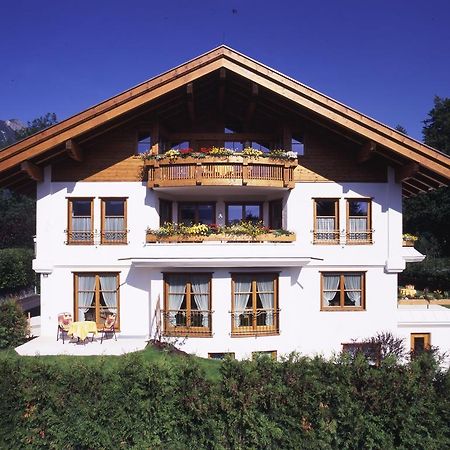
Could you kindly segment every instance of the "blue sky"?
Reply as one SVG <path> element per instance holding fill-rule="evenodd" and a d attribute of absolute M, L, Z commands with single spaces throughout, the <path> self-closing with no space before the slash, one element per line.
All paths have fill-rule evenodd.
<path fill-rule="evenodd" d="M 0 20 L 0 119 L 18 118 L 25 122 L 48 112 L 55 112 L 60 121 L 154 76 L 201 54 L 223 43 L 277 70 L 390 126 L 402 124 L 412 137 L 421 140 L 422 122 L 432 107 L 434 95 L 450 98 L 450 2 L 446 0 L 320 0 L 313 1 L 177 0 L 156 1 L 130 0 L 72 0 L 56 1 L 10 0 L 3 4 Z"/>

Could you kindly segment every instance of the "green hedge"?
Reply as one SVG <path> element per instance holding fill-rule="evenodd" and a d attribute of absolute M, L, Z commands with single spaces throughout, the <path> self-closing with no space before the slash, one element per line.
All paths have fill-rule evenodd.
<path fill-rule="evenodd" d="M 12 348 L 24 343 L 26 339 L 27 323 L 26 318 L 22 309 L 15 299 L 9 299 L 1 300 L 0 298 L 0 349 Z"/>
<path fill-rule="evenodd" d="M 113 359 L 115 364 L 105 359 L 17 357 L 0 352 L 0 449 L 100 449 L 113 448 L 136 449 L 357 449 L 450 449 L 448 410 L 450 399 L 450 377 L 448 372 L 440 372 L 434 360 L 425 355 L 404 366 L 385 362 L 378 368 L 369 366 L 365 360 L 359 357 L 354 361 L 339 359 L 332 361 L 293 357 L 282 364 L 263 358 L 255 362 L 225 361 L 221 367 L 221 381 L 209 381 L 193 359 L 172 365 L 167 359 L 151 363 L 138 354 Z"/>

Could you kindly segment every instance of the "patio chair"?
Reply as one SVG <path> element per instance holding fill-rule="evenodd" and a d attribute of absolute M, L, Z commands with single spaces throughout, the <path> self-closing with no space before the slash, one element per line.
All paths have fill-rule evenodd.
<path fill-rule="evenodd" d="M 112 338 L 113 335 L 116 341 L 117 341 L 116 333 L 115 332 L 116 314 L 114 313 L 109 313 L 106 318 L 103 327 L 100 331 L 102 333 L 101 340 L 101 345 L 102 343 L 104 338 L 109 334 Z"/>
<path fill-rule="evenodd" d="M 68 337 L 68 331 L 70 326 L 73 320 L 72 317 L 73 316 L 69 313 L 66 312 L 58 314 L 57 340 L 58 341 L 61 337 L 64 345 L 65 340 L 65 336 Z"/>

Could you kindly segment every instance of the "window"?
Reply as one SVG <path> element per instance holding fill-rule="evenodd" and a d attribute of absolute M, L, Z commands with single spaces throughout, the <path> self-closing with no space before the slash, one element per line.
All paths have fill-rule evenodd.
<path fill-rule="evenodd" d="M 295 138 L 293 137 L 291 141 L 291 147 L 292 151 L 297 153 L 298 156 L 303 156 L 304 154 L 304 147 L 303 138 Z"/>
<path fill-rule="evenodd" d="M 371 199 L 347 199 L 347 244 L 367 244 L 372 243 L 371 216 Z"/>
<path fill-rule="evenodd" d="M 101 244 L 127 244 L 126 215 L 126 199 L 111 198 L 101 200 L 102 221 L 101 226 Z"/>
<path fill-rule="evenodd" d="M 191 336 L 211 336 L 211 295 L 210 286 L 211 274 L 197 273 L 199 274 L 190 274 L 175 273 L 164 275 L 165 284 L 164 323 L 164 331 L 166 335 Z"/>
<path fill-rule="evenodd" d="M 353 361 L 359 353 L 366 358 L 370 365 L 375 366 L 379 366 L 381 359 L 381 343 L 363 342 L 353 342 L 351 343 L 342 343 L 342 351 L 348 354 Z"/>
<path fill-rule="evenodd" d="M 321 310 L 365 310 L 365 278 L 364 273 L 321 273 Z"/>
<path fill-rule="evenodd" d="M 246 221 L 257 222 L 262 220 L 262 204 L 258 203 L 230 203 L 226 205 L 226 221 L 227 225 L 238 223 L 241 221 Z"/>
<path fill-rule="evenodd" d="M 411 333 L 411 352 L 414 354 L 418 354 L 422 352 L 427 351 L 430 349 L 431 336 L 430 333 Z"/>
<path fill-rule="evenodd" d="M 268 358 L 272 359 L 276 361 L 277 359 L 277 351 L 275 350 L 271 350 L 273 351 L 258 351 L 252 352 L 252 360 L 255 360 L 261 358 Z"/>
<path fill-rule="evenodd" d="M 281 229 L 283 228 L 282 221 L 282 216 L 283 206 L 281 198 L 280 200 L 276 200 L 269 202 L 269 227 L 274 230 Z"/>
<path fill-rule="evenodd" d="M 182 141 L 184 142 L 172 143 L 172 146 L 171 144 L 170 149 L 181 150 L 190 148 L 190 142 L 188 141 Z"/>
<path fill-rule="evenodd" d="M 225 148 L 233 150 L 237 152 L 241 152 L 242 151 L 244 147 L 242 143 L 243 142 L 233 141 L 227 141 L 223 144 Z"/>
<path fill-rule="evenodd" d="M 231 359 L 235 359 L 235 353 L 231 352 L 221 352 L 219 353 L 208 353 L 208 358 L 211 359 L 220 360 Z"/>
<path fill-rule="evenodd" d="M 339 208 L 339 203 L 337 199 L 314 199 L 314 221 L 313 242 L 317 244 L 339 244 L 339 216 L 338 212 Z"/>
<path fill-rule="evenodd" d="M 232 336 L 245 335 L 278 334 L 279 330 L 278 323 L 278 297 L 277 292 L 278 278 L 276 274 L 265 273 L 255 274 L 244 274 L 241 273 L 232 275 Z"/>
<path fill-rule="evenodd" d="M 198 203 L 182 202 L 179 203 L 178 218 L 178 222 L 183 223 L 187 225 L 194 224 L 200 224 L 200 223 L 209 225 L 215 223 L 215 207 L 214 203 Z"/>
<path fill-rule="evenodd" d="M 269 153 L 270 151 L 270 144 L 267 142 L 260 143 L 258 142 L 254 142 L 254 141 L 250 143 L 250 147 L 257 150 L 261 151 L 264 153 Z"/>
<path fill-rule="evenodd" d="M 93 198 L 81 198 L 77 199 L 73 198 L 68 200 L 68 227 L 67 234 L 68 232 L 67 243 L 70 244 L 82 244 L 86 245 L 93 244 Z"/>
<path fill-rule="evenodd" d="M 167 200 L 160 199 L 159 204 L 160 226 L 163 226 L 165 222 L 166 223 L 172 222 L 172 202 Z"/>
<path fill-rule="evenodd" d="M 95 321 L 99 327 L 103 325 L 105 319 L 109 313 L 115 313 L 117 316 L 117 323 L 119 323 L 119 273 L 77 273 L 74 274 L 75 296 L 75 321 Z"/>
<path fill-rule="evenodd" d="M 150 133 L 140 133 L 139 135 L 138 133 L 137 144 L 137 153 L 138 155 L 149 152 L 151 151 L 152 143 Z"/>

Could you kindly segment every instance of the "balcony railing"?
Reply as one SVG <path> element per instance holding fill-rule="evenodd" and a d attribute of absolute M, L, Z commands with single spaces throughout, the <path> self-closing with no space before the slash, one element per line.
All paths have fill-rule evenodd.
<path fill-rule="evenodd" d="M 373 230 L 366 230 L 368 231 L 348 232 L 346 234 L 346 244 L 349 245 L 357 245 L 372 244 L 373 242 Z"/>
<path fill-rule="evenodd" d="M 128 234 L 128 230 L 116 231 L 101 231 L 95 230 L 93 231 L 66 231 L 67 235 L 67 239 L 66 243 L 69 245 L 120 245 L 128 243 L 127 238 Z"/>
<path fill-rule="evenodd" d="M 205 185 L 228 186 L 232 185 L 241 186 L 254 186 L 284 188 L 291 188 L 295 187 L 293 171 L 298 164 L 296 160 L 284 160 L 264 157 L 246 158 L 239 156 L 229 156 L 227 157 L 207 157 L 200 159 L 190 157 L 160 160 L 154 159 L 144 161 L 148 171 L 148 187 L 171 187 Z"/>
<path fill-rule="evenodd" d="M 164 334 L 167 336 L 189 336 L 206 337 L 211 336 L 212 324 L 212 310 L 193 310 L 179 309 L 177 310 L 166 310 L 162 311 L 164 326 Z"/>
<path fill-rule="evenodd" d="M 116 245 L 117 244 L 126 244 L 127 242 L 127 230 L 124 230 L 120 231 L 102 231 L 101 234 L 101 243 L 104 244 Z"/>
<path fill-rule="evenodd" d="M 335 230 L 331 231 L 313 231 L 313 240 L 314 244 L 323 244 L 328 245 L 339 244 L 340 242 L 340 231 L 338 230 Z"/>
<path fill-rule="evenodd" d="M 94 242 L 94 232 L 92 231 L 67 231 L 67 244 L 76 245 L 92 245 Z"/>
<path fill-rule="evenodd" d="M 232 336 L 259 335 L 273 335 L 279 333 L 279 309 L 267 309 L 260 308 L 256 309 L 247 309 L 240 311 L 231 311 Z"/>

